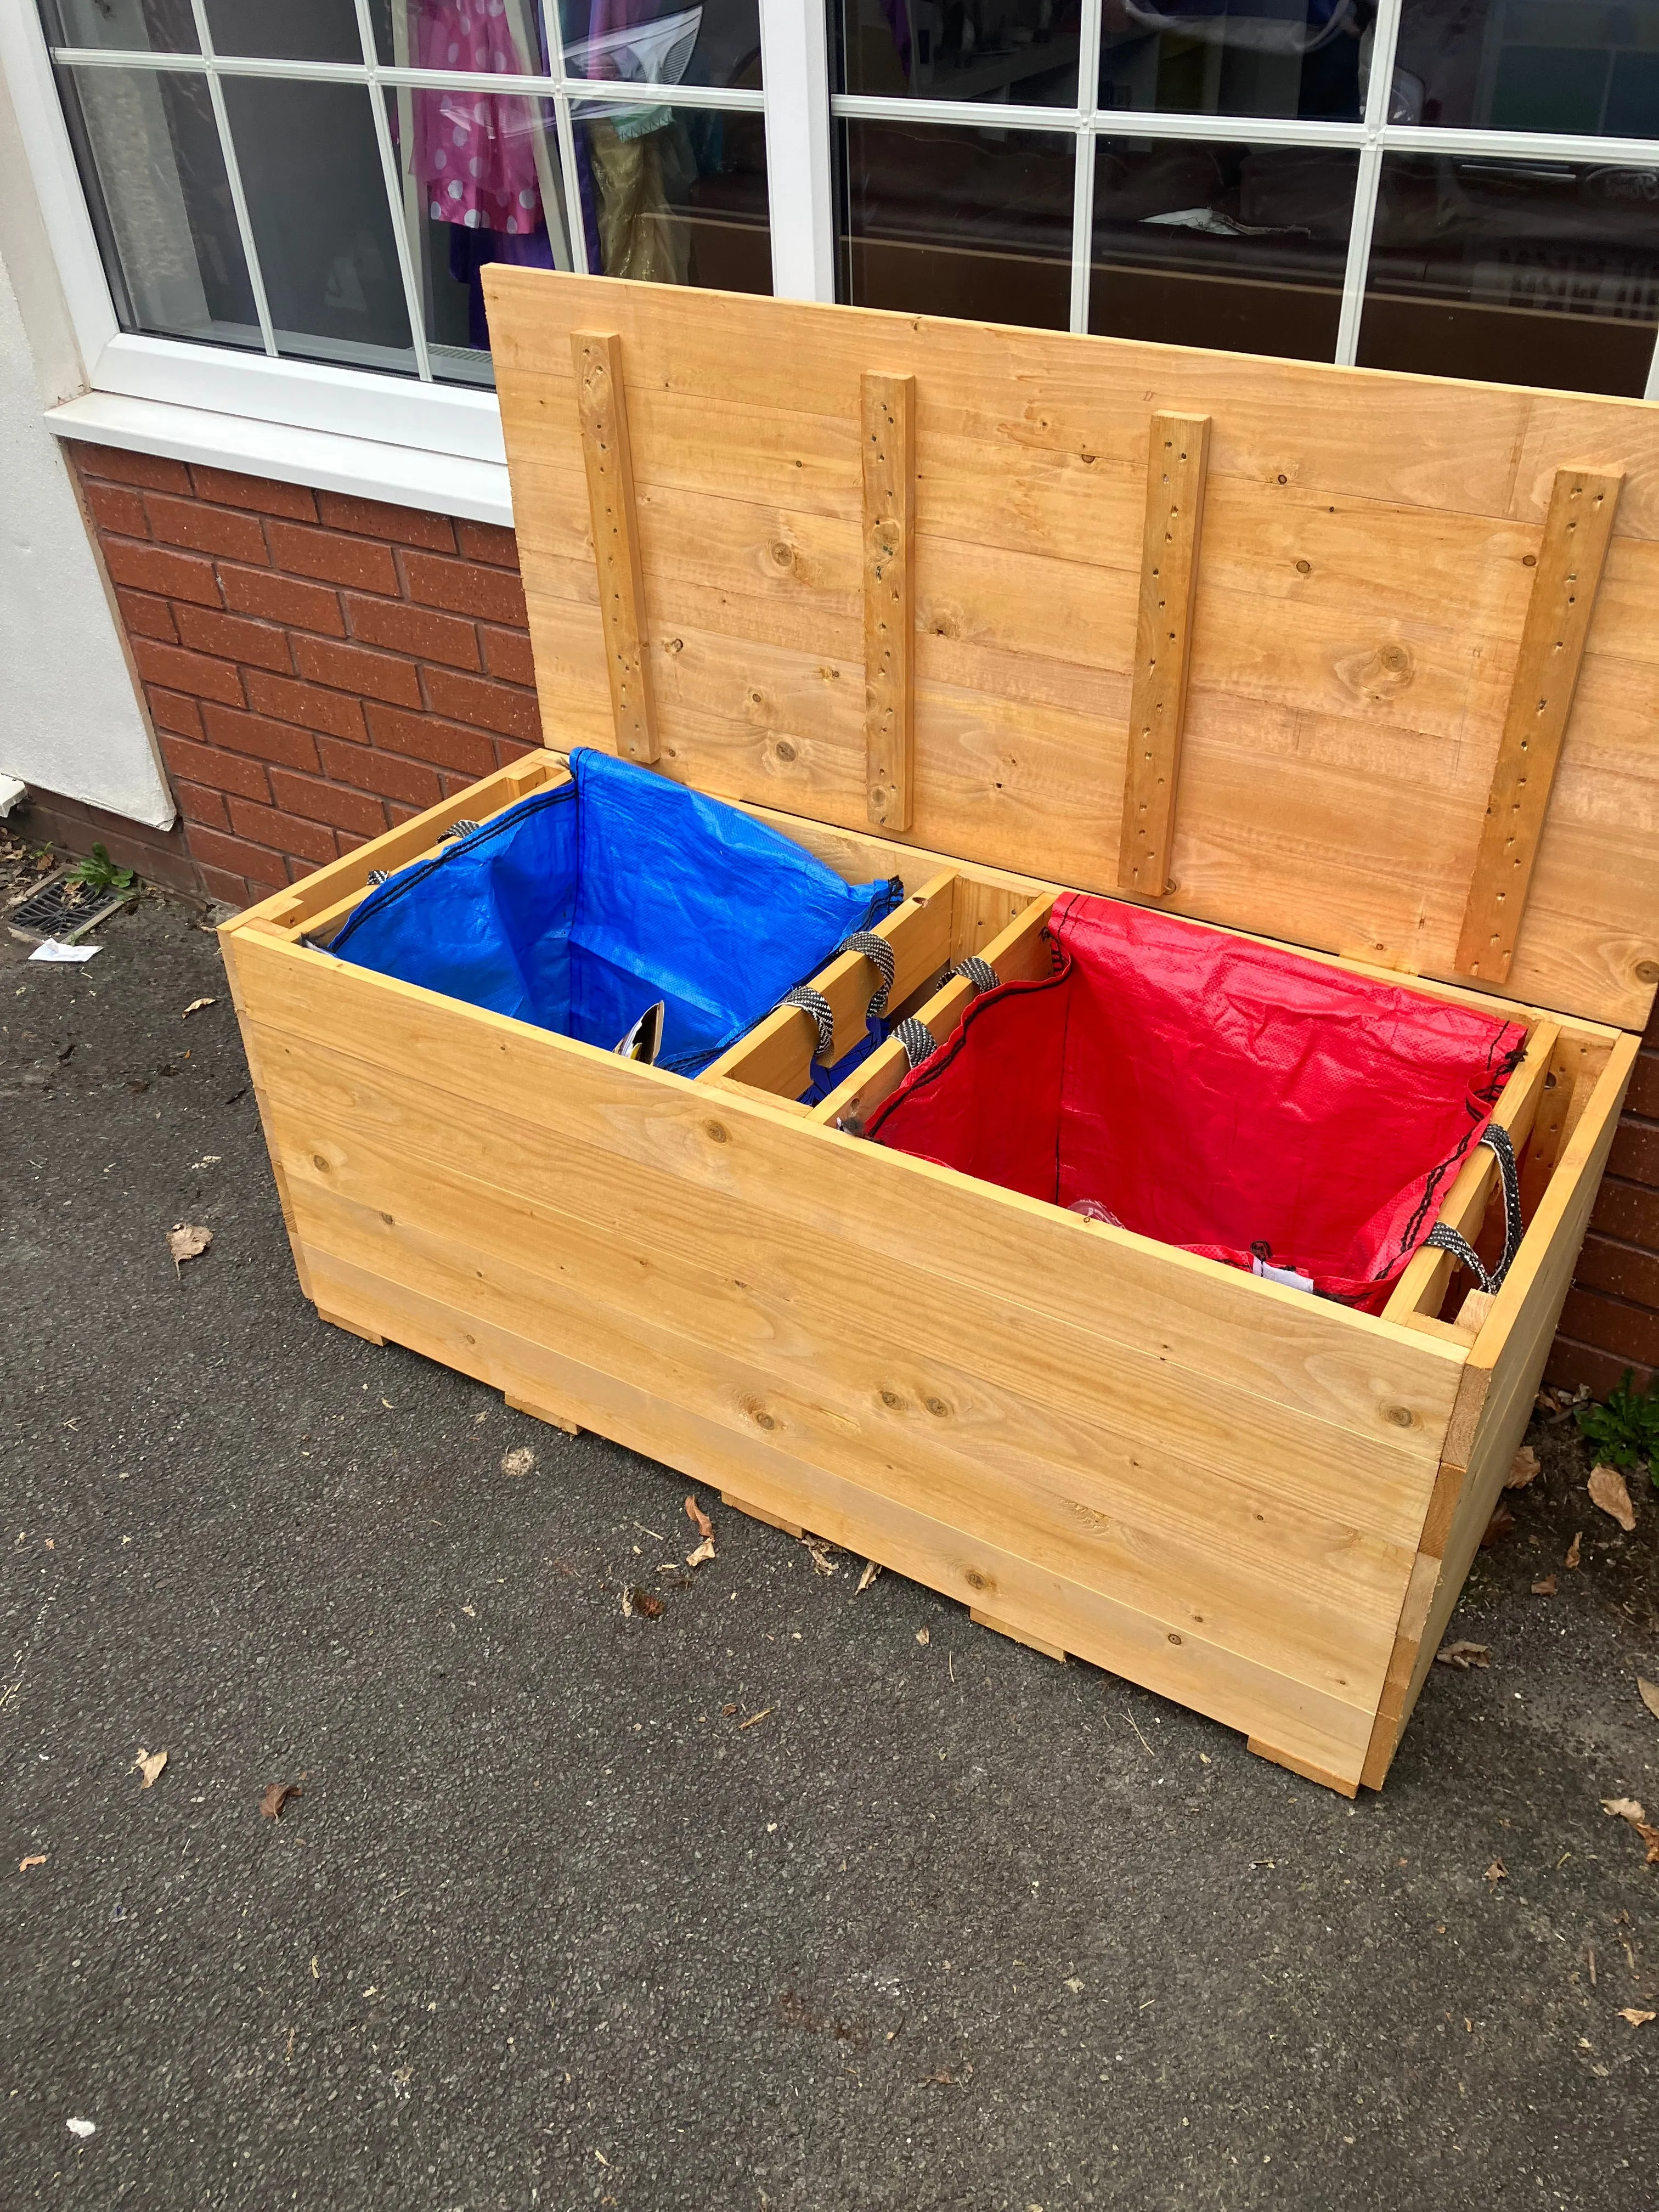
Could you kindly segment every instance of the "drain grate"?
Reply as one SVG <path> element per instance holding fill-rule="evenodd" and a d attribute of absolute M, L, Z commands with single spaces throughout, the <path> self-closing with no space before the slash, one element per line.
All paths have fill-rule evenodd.
<path fill-rule="evenodd" d="M 35 941 L 75 942 L 126 902 L 131 893 L 88 885 L 73 879 L 73 872 L 66 866 L 47 878 L 5 915 L 6 924 L 15 937 Z"/>

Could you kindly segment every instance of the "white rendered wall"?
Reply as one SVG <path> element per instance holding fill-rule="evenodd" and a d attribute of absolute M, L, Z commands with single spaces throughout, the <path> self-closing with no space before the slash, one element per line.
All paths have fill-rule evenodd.
<path fill-rule="evenodd" d="M 45 409 L 86 388 L 66 311 L 18 145 L 13 110 L 0 88 L 0 170 L 9 180 L 0 210 L 0 775 L 154 826 L 168 827 L 176 813 L 121 641 L 106 585 L 58 441 L 45 427 Z"/>

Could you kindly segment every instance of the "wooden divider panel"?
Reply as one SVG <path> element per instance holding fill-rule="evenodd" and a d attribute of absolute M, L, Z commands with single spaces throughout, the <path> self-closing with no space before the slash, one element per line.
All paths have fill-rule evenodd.
<path fill-rule="evenodd" d="M 1122 878 L 1152 416 L 1210 422 L 1168 863 L 1134 891 L 1174 911 L 1405 973 L 1467 981 L 1457 953 L 1513 695 L 1531 605 L 1546 605 L 1555 477 L 1625 478 L 1572 698 L 1550 675 L 1562 724 L 1550 804 L 1529 767 L 1527 892 L 1506 972 L 1480 987 L 1561 1012 L 1639 1029 L 1648 1017 L 1659 965 L 1659 407 L 495 266 L 484 277 L 544 723 L 560 744 L 618 744 L 607 640 L 571 334 L 613 331 L 620 341 L 640 575 L 634 626 L 664 774 L 711 793 L 848 831 L 869 825 L 876 781 L 898 791 L 900 771 L 869 774 L 865 399 L 913 385 L 914 462 L 891 489 L 912 483 L 909 804 L 881 817 L 882 835 L 967 861 L 1109 893 Z"/>

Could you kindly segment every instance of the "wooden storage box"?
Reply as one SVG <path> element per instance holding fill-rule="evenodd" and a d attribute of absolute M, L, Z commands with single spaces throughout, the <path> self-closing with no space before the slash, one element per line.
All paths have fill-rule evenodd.
<path fill-rule="evenodd" d="M 876 1146 L 836 1125 L 894 1087 L 905 1063 L 890 1042 L 822 1105 L 800 1106 L 816 1032 L 806 1012 L 782 1009 L 692 1081 L 337 962 L 321 948 L 368 881 L 565 772 L 556 752 L 533 755 L 225 925 L 224 947 L 302 1289 L 330 1321 L 449 1363 L 550 1421 L 601 1431 L 786 1529 L 814 1531 L 962 1601 L 987 1627 L 1107 1668 L 1246 1733 L 1253 1749 L 1345 1792 L 1382 1782 L 1525 1427 L 1659 975 L 1659 408 L 496 269 L 486 279 L 544 724 L 559 743 L 606 745 L 769 818 L 851 880 L 900 874 L 894 994 L 945 1036 L 972 988 L 940 972 L 978 951 L 1006 975 L 1041 972 L 1046 902 L 1062 886 L 1133 898 L 1524 1021 L 1529 1044 L 1497 1109 L 1522 1155 L 1526 1237 L 1499 1291 L 1476 1296 L 1448 1254 L 1419 1253 L 1379 1318 L 1297 1292 Z M 875 968 L 845 953 L 820 978 L 843 1048 L 858 1034 Z M 1478 1243 L 1493 1191 L 1485 1150 L 1451 1183 L 1441 1214 Z"/>

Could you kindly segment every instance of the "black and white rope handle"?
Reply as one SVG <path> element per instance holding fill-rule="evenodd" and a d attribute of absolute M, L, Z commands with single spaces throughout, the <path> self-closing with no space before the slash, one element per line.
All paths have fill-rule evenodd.
<path fill-rule="evenodd" d="M 1518 1173 L 1512 1144 L 1506 1130 L 1493 1121 L 1484 1130 L 1479 1141 L 1492 1150 L 1498 1162 L 1504 1197 L 1505 1218 L 1505 1240 L 1502 1256 L 1494 1272 L 1488 1270 L 1468 1239 L 1445 1222 L 1437 1223 L 1425 1239 L 1427 1244 L 1449 1252 L 1474 1275 L 1483 1293 L 1493 1293 L 1500 1287 L 1518 1249 L 1523 1231 Z"/>
<path fill-rule="evenodd" d="M 872 931 L 854 932 L 837 949 L 837 953 L 852 952 L 863 955 L 872 962 L 880 978 L 879 987 L 868 1003 L 866 1012 L 869 1018 L 879 1018 L 885 1012 L 896 973 L 895 952 L 890 942 Z M 817 1030 L 813 1058 L 818 1062 L 829 1062 L 834 1047 L 834 1014 L 828 999 L 811 984 L 800 984 L 786 992 L 779 1006 L 800 1007 L 811 1016 Z"/>

